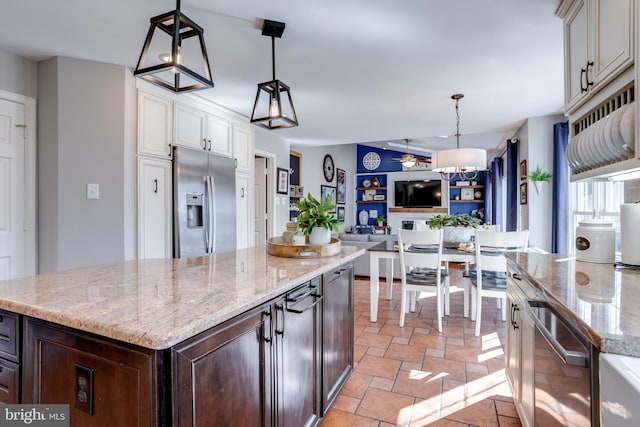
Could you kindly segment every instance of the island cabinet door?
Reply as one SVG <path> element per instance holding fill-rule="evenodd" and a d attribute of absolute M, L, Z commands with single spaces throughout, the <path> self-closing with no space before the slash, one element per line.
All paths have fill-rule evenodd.
<path fill-rule="evenodd" d="M 353 367 L 353 349 L 354 337 L 353 326 L 354 322 L 353 315 L 354 311 L 353 300 L 353 264 L 349 264 L 327 273 L 323 276 L 324 287 L 323 312 L 323 349 L 322 353 L 323 373 L 323 412 L 324 414 L 338 395 L 342 386 L 348 377 Z"/>
<path fill-rule="evenodd" d="M 321 415 L 320 410 L 321 334 L 322 285 L 321 278 L 318 277 L 288 293 L 284 297 L 274 303 L 275 311 L 274 326 L 276 349 L 275 353 L 277 382 L 276 386 L 277 418 L 276 422 L 279 427 L 300 427 L 316 425 Z"/>
<path fill-rule="evenodd" d="M 156 414 L 157 403 L 154 385 L 156 381 L 155 366 L 156 357 L 153 351 L 111 341 L 59 326 L 27 318 L 24 323 L 24 349 L 23 403 L 46 404 L 68 404 L 70 425 L 76 427 L 151 426 L 158 425 L 160 416 Z"/>
<path fill-rule="evenodd" d="M 174 426 L 218 426 L 222 427 L 237 426 L 271 426 L 273 422 L 271 402 L 272 398 L 271 364 L 272 340 L 271 320 L 272 313 L 270 304 L 252 310 L 188 340 L 172 348 Z"/>

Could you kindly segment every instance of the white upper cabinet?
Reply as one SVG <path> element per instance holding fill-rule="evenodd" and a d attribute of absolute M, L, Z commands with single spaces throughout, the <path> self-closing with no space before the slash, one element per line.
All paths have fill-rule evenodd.
<path fill-rule="evenodd" d="M 174 107 L 174 144 L 197 149 L 209 149 L 205 132 L 206 114 L 204 111 L 186 104 L 175 102 Z"/>
<path fill-rule="evenodd" d="M 172 112 L 172 100 L 139 89 L 138 92 L 138 154 L 148 155 L 165 159 L 170 158 L 172 154 L 171 146 Z"/>
<path fill-rule="evenodd" d="M 232 123 L 231 121 L 217 115 L 207 114 L 207 137 L 208 150 L 214 153 L 227 157 L 233 157 L 232 132 Z"/>
<path fill-rule="evenodd" d="M 565 55 L 565 111 L 570 114 L 593 95 L 631 66 L 634 62 L 634 0 L 565 0 L 558 9 L 558 14 L 564 21 Z"/>
<path fill-rule="evenodd" d="M 235 122 L 233 129 L 233 145 L 234 149 L 233 156 L 236 161 L 236 167 L 239 172 L 250 172 L 253 165 L 253 159 L 254 157 L 253 148 L 252 128 L 248 125 L 244 126 Z"/>

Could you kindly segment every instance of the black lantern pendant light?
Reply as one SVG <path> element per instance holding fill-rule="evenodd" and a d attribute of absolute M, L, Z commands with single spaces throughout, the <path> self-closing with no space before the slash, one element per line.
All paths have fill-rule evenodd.
<path fill-rule="evenodd" d="M 281 81 L 276 79 L 275 62 L 275 38 L 281 38 L 285 28 L 285 23 L 268 20 L 264 20 L 262 35 L 271 37 L 272 45 L 272 74 L 273 80 L 258 84 L 258 89 L 251 119 L 251 123 L 270 129 L 294 127 L 298 126 L 297 118 L 291 96 L 289 86 Z"/>
<path fill-rule="evenodd" d="M 173 92 L 187 92 L 214 87 L 203 35 L 203 29 L 180 11 L 180 0 L 177 0 L 176 10 L 159 15 L 150 19 L 151 23 L 134 75 Z"/>

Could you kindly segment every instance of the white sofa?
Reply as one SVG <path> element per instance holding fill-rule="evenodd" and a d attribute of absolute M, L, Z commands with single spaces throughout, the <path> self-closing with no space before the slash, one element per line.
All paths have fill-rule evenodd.
<path fill-rule="evenodd" d="M 341 240 L 343 245 L 352 245 L 360 247 L 369 248 L 378 244 L 381 242 L 390 240 L 394 241 L 398 240 L 396 235 L 368 234 L 343 233 L 337 237 Z M 354 274 L 357 276 L 364 276 L 368 277 L 370 273 L 370 258 L 368 252 L 354 260 Z M 396 280 L 400 278 L 399 260 L 393 264 L 393 276 Z M 382 265 L 380 268 L 380 277 L 386 277 L 386 270 Z"/>

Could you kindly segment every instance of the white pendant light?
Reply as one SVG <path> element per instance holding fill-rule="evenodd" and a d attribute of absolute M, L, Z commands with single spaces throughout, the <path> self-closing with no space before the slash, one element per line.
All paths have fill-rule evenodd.
<path fill-rule="evenodd" d="M 460 149 L 460 136 L 459 124 L 460 120 L 459 111 L 459 100 L 465 95 L 461 94 L 455 94 L 450 97 L 456 101 L 455 107 L 456 113 L 456 149 L 443 150 L 433 153 L 431 160 L 433 171 L 438 172 L 447 180 L 451 180 L 457 175 L 464 180 L 477 176 L 478 171 L 486 170 L 486 150 L 482 149 L 472 148 Z"/>

